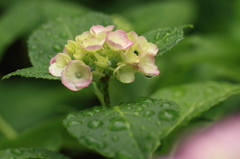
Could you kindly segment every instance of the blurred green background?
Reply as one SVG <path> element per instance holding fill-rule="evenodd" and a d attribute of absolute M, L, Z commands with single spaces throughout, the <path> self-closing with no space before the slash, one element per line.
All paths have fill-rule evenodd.
<path fill-rule="evenodd" d="M 172 27 L 185 24 L 194 24 L 194 29 L 187 29 L 185 39 L 175 46 L 172 50 L 156 59 L 161 75 L 150 80 L 137 73 L 135 83 L 127 84 L 123 84 L 115 80 L 110 83 L 110 91 L 113 105 L 117 105 L 121 102 L 128 101 L 140 96 L 148 96 L 156 90 L 161 88 L 179 84 L 208 80 L 225 81 L 233 83 L 240 83 L 240 0 L 130 0 L 23 0 L 14 0 L 0 1 L 0 77 L 19 69 L 32 66 L 28 58 L 27 45 L 27 40 L 33 31 L 46 22 L 59 16 L 82 16 L 90 11 L 96 11 L 105 13 L 111 15 L 119 28 L 128 30 L 135 30 L 138 34 L 142 34 L 153 29 L 164 27 Z M 99 103 L 95 96 L 90 90 L 86 88 L 78 92 L 73 92 L 64 87 L 60 81 L 50 81 L 38 79 L 30 79 L 18 77 L 14 77 L 0 82 L 0 114 L 20 135 L 12 141 L 5 138 L 0 132 L 0 149 L 15 147 L 42 147 L 54 150 L 59 150 L 72 156 L 79 156 L 79 151 L 81 148 L 82 156 L 90 156 L 82 147 L 66 133 L 60 121 L 70 112 L 81 110 L 92 106 L 99 105 Z M 240 110 L 240 96 L 236 95 L 205 113 L 194 121 L 211 120 L 216 120 L 226 115 Z"/>

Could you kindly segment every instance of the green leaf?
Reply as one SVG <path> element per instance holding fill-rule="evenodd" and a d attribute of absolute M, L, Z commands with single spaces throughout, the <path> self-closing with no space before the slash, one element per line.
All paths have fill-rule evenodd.
<path fill-rule="evenodd" d="M 52 80 L 60 80 L 60 78 L 58 77 L 53 76 L 49 73 L 48 68 L 50 66 L 42 66 L 40 67 L 34 67 L 26 68 L 19 70 L 16 71 L 4 76 L 2 79 L 6 79 L 12 76 L 20 75 L 22 77 L 31 77 L 47 79 Z"/>
<path fill-rule="evenodd" d="M 189 27 L 194 27 L 191 25 L 183 25 L 185 26 L 171 27 L 161 29 L 153 30 L 149 32 L 143 34 L 144 37 L 150 42 L 156 44 L 159 49 L 157 56 L 161 55 L 166 52 L 168 51 L 179 42 L 184 38 L 184 34 L 183 29 Z"/>
<path fill-rule="evenodd" d="M 120 104 L 122 105 L 110 108 L 102 107 L 96 107 L 73 114 L 69 114 L 64 121 L 64 124 L 70 133 L 79 140 L 80 143 L 88 147 L 97 151 L 103 155 L 109 157 L 119 159 L 143 159 L 150 158 L 152 154 L 159 145 L 159 141 L 164 131 L 172 127 L 172 126 L 178 118 L 178 106 L 174 102 L 161 99 L 140 98 L 132 102 Z"/>
<path fill-rule="evenodd" d="M 0 24 L 0 42 L 1 40 L 0 47 L 0 60 L 1 58 L 3 53 L 6 48 L 18 38 L 29 33 L 37 26 L 45 22 L 49 19 L 54 18 L 60 15 L 70 15 L 68 16 L 77 15 L 81 15 L 85 14 L 87 9 L 86 9 L 82 6 L 67 2 L 57 1 L 36 1 L 38 0 L 32 1 L 27 0 L 23 1 L 20 1 L 11 6 L 11 7 L 2 14 L 1 13 Z"/>
<path fill-rule="evenodd" d="M 64 131 L 64 129 L 62 125 L 62 118 L 55 118 L 57 119 L 48 120 L 29 129 L 18 135 L 17 138 L 13 140 L 9 140 L 1 141 L 0 144 L 0 149 L 12 148 L 16 148 L 23 147 L 28 148 L 32 147 L 43 148 L 54 151 L 56 151 L 60 149 L 62 141 L 62 135 Z"/>
<path fill-rule="evenodd" d="M 56 152 L 49 151 L 49 150 L 42 149 L 28 148 L 30 149 L 25 148 L 22 148 L 18 149 L 9 149 L 0 151 L 0 158 L 3 159 L 11 159 L 9 158 L 16 159 L 23 159 L 30 158 L 43 159 L 47 158 L 48 159 L 70 159 L 70 158 Z"/>
<path fill-rule="evenodd" d="M 41 27 L 34 32 L 31 36 L 29 40 L 29 46 L 28 44 L 29 51 L 29 55 L 31 62 L 34 66 L 45 66 L 49 65 L 49 63 L 50 59 L 58 53 L 63 51 L 64 45 L 67 44 L 67 40 L 74 40 L 75 36 L 82 34 L 84 31 L 88 31 L 93 25 L 101 25 L 105 26 L 113 24 L 112 20 L 107 16 L 103 14 L 97 13 L 90 13 L 82 17 L 60 17 L 53 21 L 51 21 Z"/>
<path fill-rule="evenodd" d="M 170 133 L 176 126 L 184 125 L 188 123 L 190 119 L 191 119 L 199 115 L 213 106 L 226 99 L 230 96 L 232 95 L 240 92 L 240 85 L 236 85 L 228 83 L 220 82 L 206 81 L 208 82 L 202 82 L 170 87 L 161 89 L 150 96 L 153 98 L 163 98 L 169 100 L 175 101 L 179 106 L 180 110 L 180 116 L 178 120 L 166 133 L 166 135 Z"/>

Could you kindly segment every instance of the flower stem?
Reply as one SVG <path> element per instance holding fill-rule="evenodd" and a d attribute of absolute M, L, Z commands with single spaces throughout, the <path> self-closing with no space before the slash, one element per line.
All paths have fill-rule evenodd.
<path fill-rule="evenodd" d="M 109 78 L 110 78 L 107 74 L 104 78 L 103 76 L 100 80 L 101 82 L 101 88 L 100 86 L 101 90 L 101 91 L 103 95 L 104 102 L 106 107 L 111 107 L 110 101 L 109 90 Z"/>
<path fill-rule="evenodd" d="M 92 86 L 90 87 L 92 90 L 96 95 L 100 101 L 102 106 L 111 107 L 110 101 L 109 90 L 108 91 L 109 83 L 109 78 L 110 78 L 107 74 L 104 78 L 103 76 L 98 83 L 94 82 L 92 82 Z"/>
<path fill-rule="evenodd" d="M 8 121 L 5 121 L 3 117 L 0 115 L 0 130 L 8 139 L 12 139 L 16 138 L 18 134 L 7 122 Z"/>

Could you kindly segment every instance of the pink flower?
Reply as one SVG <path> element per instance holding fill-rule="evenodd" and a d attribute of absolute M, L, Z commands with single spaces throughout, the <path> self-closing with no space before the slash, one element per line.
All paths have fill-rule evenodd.
<path fill-rule="evenodd" d="M 134 42 L 128 39 L 127 33 L 122 30 L 117 30 L 113 32 L 108 32 L 107 37 L 107 41 L 106 41 L 108 45 L 111 49 L 116 51 L 123 50 L 127 49 L 128 48 L 134 44 Z"/>
<path fill-rule="evenodd" d="M 182 142 L 179 145 L 173 157 L 168 159 L 240 159 L 240 114 L 234 116 L 232 116 L 226 119 L 215 124 L 209 128 L 205 130 L 200 131 L 188 137 Z"/>
<path fill-rule="evenodd" d="M 140 54 L 139 57 L 139 65 L 138 63 L 139 68 L 139 72 L 143 74 L 148 77 L 153 77 L 159 75 L 160 72 L 159 71 L 156 65 L 155 64 L 155 59 L 153 55 L 149 54 Z"/>
<path fill-rule="evenodd" d="M 85 63 L 79 60 L 71 60 L 65 68 L 63 69 L 61 77 L 63 85 L 64 85 L 69 89 L 75 91 L 77 91 L 83 89 L 84 87 L 88 87 L 88 86 L 92 81 L 92 74 L 91 69 L 89 66 L 85 65 Z"/>
<path fill-rule="evenodd" d="M 110 25 L 106 27 L 104 27 L 100 25 L 94 25 L 96 26 L 92 26 L 90 29 L 90 31 L 92 34 L 99 35 L 97 34 L 102 33 L 105 32 L 103 33 L 110 32 L 113 30 L 114 26 L 115 25 Z"/>
<path fill-rule="evenodd" d="M 117 68 L 114 70 L 114 74 L 116 74 L 117 79 L 123 83 L 130 83 L 134 81 L 135 79 L 135 73 L 137 72 L 138 68 L 139 67 L 133 64 L 121 63 L 119 63 Z"/>
<path fill-rule="evenodd" d="M 49 72 L 54 76 L 60 77 L 61 75 L 61 73 L 64 68 L 68 63 L 71 59 L 69 55 L 64 53 L 59 53 L 51 59 L 50 62 Z"/>

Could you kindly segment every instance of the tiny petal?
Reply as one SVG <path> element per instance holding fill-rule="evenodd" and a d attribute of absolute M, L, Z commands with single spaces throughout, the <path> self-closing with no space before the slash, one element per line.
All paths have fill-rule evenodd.
<path fill-rule="evenodd" d="M 134 42 L 128 39 L 127 33 L 122 30 L 117 30 L 113 32 L 109 32 L 107 36 L 107 43 L 110 48 L 116 51 L 119 50 L 124 50 L 128 48 L 134 44 Z"/>
<path fill-rule="evenodd" d="M 65 44 L 65 48 L 63 49 L 65 49 L 67 53 L 72 54 L 76 53 L 75 52 L 76 46 L 77 48 L 77 43 L 76 42 L 72 40 L 68 40 L 66 46 Z"/>
<path fill-rule="evenodd" d="M 85 63 L 81 61 L 77 60 L 73 60 L 69 62 L 67 66 L 63 69 L 61 78 L 62 80 L 63 85 L 64 85 L 69 89 L 75 91 L 77 91 L 83 89 L 83 88 L 88 86 L 92 81 L 92 76 L 91 69 L 89 66 L 85 65 Z"/>
<path fill-rule="evenodd" d="M 116 74 L 117 79 L 123 83 L 130 83 L 134 81 L 135 80 L 135 76 L 134 76 L 137 71 L 137 66 L 135 65 L 124 64 L 121 64 L 114 70 L 114 74 Z"/>
<path fill-rule="evenodd" d="M 154 63 L 155 63 L 155 59 L 153 55 L 149 54 L 142 54 L 138 57 L 140 57 L 140 61 L 138 65 L 139 67 L 139 72 L 143 74 L 148 77 L 151 77 L 159 75 L 160 72 L 159 71 L 157 67 Z"/>
<path fill-rule="evenodd" d="M 82 42 L 83 40 L 88 39 L 91 35 L 92 34 L 88 31 L 84 32 L 80 35 L 76 36 L 75 39 L 78 44 Z"/>
<path fill-rule="evenodd" d="M 81 46 L 86 50 L 92 52 L 94 52 L 102 48 L 104 43 L 106 39 L 107 38 L 101 39 L 99 39 L 93 36 L 88 39 L 85 39 L 82 41 L 82 45 Z"/>
<path fill-rule="evenodd" d="M 124 51 L 120 52 L 120 56 L 121 55 L 123 61 L 129 63 L 138 63 L 139 62 L 139 58 L 137 54 L 132 51 L 134 50 L 129 49 L 125 52 L 122 52 Z"/>
<path fill-rule="evenodd" d="M 94 53 L 95 58 L 96 56 L 97 61 L 95 61 L 95 64 L 100 67 L 102 68 L 106 68 L 109 64 L 108 63 L 108 57 L 104 57 L 97 53 Z"/>
<path fill-rule="evenodd" d="M 71 59 L 68 54 L 63 53 L 59 53 L 51 59 L 50 63 L 49 72 L 54 76 L 61 77 L 61 73 L 63 69 Z"/>
<path fill-rule="evenodd" d="M 102 32 L 105 32 L 112 31 L 114 27 L 114 25 L 110 25 L 106 27 L 104 27 L 100 25 L 94 25 L 96 26 L 92 26 L 90 29 L 90 31 L 91 33 L 96 35 Z"/>
<path fill-rule="evenodd" d="M 158 47 L 154 44 L 153 43 L 149 43 L 144 36 L 139 36 L 141 37 L 138 37 L 137 41 L 139 48 L 140 52 L 147 52 L 145 53 L 151 54 L 155 56 L 156 55 L 158 51 Z"/>

